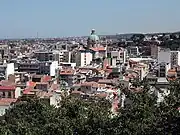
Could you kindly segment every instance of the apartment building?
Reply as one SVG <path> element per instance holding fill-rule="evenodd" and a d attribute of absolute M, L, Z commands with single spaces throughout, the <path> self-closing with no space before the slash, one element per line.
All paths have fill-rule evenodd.
<path fill-rule="evenodd" d="M 163 63 L 169 63 L 172 69 L 174 66 L 179 66 L 180 64 L 180 51 L 172 51 L 169 49 L 161 49 L 158 53 L 158 64 Z"/>
<path fill-rule="evenodd" d="M 139 47 L 137 46 L 130 46 L 126 48 L 128 49 L 127 50 L 130 57 L 138 56 L 140 54 L 139 49 Z"/>
<path fill-rule="evenodd" d="M 53 54 L 53 60 L 58 61 L 58 63 L 63 62 L 71 62 L 71 52 L 67 50 L 62 50 L 58 51 L 54 51 Z"/>
<path fill-rule="evenodd" d="M 43 61 L 49 61 L 53 60 L 53 53 L 52 52 L 44 51 L 38 51 L 34 53 L 34 56 L 38 59 L 36 60 Z"/>
<path fill-rule="evenodd" d="M 90 64 L 93 58 L 93 51 L 88 49 L 89 50 L 83 49 L 85 48 L 80 48 L 78 52 L 77 51 L 75 58 L 76 56 L 75 61 L 76 65 L 82 67 Z"/>

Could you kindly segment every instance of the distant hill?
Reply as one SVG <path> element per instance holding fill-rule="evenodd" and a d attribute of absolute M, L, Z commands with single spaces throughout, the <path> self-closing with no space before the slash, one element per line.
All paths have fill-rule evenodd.
<path fill-rule="evenodd" d="M 99 35 L 100 38 L 104 38 L 102 37 L 109 39 L 120 39 L 124 38 L 129 39 L 131 37 L 133 36 L 131 35 L 138 34 L 145 34 L 143 33 L 123 33 L 125 34 L 121 34 L 107 35 Z M 38 38 L 38 40 L 46 40 L 50 39 L 48 40 L 61 39 L 67 39 L 71 40 L 69 39 L 80 38 L 87 38 L 90 36 L 82 36 L 80 37 L 66 37 L 52 38 Z M 162 33 L 163 32 L 155 33 L 146 33 L 145 35 L 149 36 L 163 34 L 172 34 L 172 33 L 176 34 L 180 34 L 180 31 L 176 31 L 178 32 L 171 32 L 173 33 L 168 32 Z M 27 38 L 25 39 L 6 39 L 9 40 L 33 40 L 37 38 Z M 1 40 L 6 40 L 4 39 L 0 39 Z"/>

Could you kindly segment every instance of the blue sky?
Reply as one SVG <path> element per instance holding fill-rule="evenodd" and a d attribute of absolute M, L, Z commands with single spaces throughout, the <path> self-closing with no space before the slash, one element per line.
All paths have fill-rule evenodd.
<path fill-rule="evenodd" d="M 179 17 L 180 9 L 180 0 L 0 0 L 0 38 L 19 38 L 36 37 L 38 31 L 40 37 L 54 37 L 71 36 L 75 36 L 88 35 L 92 28 L 96 29 L 98 34 L 113 34 L 118 33 L 141 32 L 157 32 L 176 31 L 180 31 L 180 15 Z"/>

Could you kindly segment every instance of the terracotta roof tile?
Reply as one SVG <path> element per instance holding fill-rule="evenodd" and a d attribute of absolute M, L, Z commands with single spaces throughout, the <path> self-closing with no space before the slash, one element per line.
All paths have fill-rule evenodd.
<path fill-rule="evenodd" d="M 59 87 L 59 85 L 57 84 L 52 84 L 50 89 L 53 90 L 53 91 L 58 89 Z"/>
<path fill-rule="evenodd" d="M 15 90 L 17 88 L 14 86 L 0 86 L 0 90 L 10 91 L 8 90 L 12 91 L 10 90 Z"/>
<path fill-rule="evenodd" d="M 31 87 L 27 87 L 29 88 L 25 88 L 23 91 L 23 94 L 27 94 L 33 90 L 33 88 Z"/>
<path fill-rule="evenodd" d="M 98 83 L 105 84 L 109 83 L 107 84 L 112 83 L 113 83 L 113 80 L 111 79 L 99 79 Z"/>
<path fill-rule="evenodd" d="M 87 86 L 98 87 L 98 83 L 96 82 L 85 82 L 80 85 L 82 86 Z"/>
<path fill-rule="evenodd" d="M 95 48 L 90 48 L 91 50 L 96 51 L 106 51 L 106 48 L 104 47 L 93 47 Z"/>
<path fill-rule="evenodd" d="M 73 75 L 74 74 L 74 70 L 70 69 L 64 69 L 60 70 L 60 73 L 58 74 L 63 75 Z"/>
<path fill-rule="evenodd" d="M 36 85 L 36 83 L 31 81 L 28 81 L 27 84 L 28 87 L 35 87 Z"/>
<path fill-rule="evenodd" d="M 71 94 L 83 94 L 83 92 L 75 90 L 76 91 L 72 91 Z"/>
<path fill-rule="evenodd" d="M 9 98 L 0 98 L 0 104 L 1 106 L 6 105 L 11 105 L 9 104 L 14 103 L 18 100 L 17 99 Z"/>
<path fill-rule="evenodd" d="M 0 83 L 1 86 L 15 86 L 15 83 L 8 80 L 2 80 Z"/>
<path fill-rule="evenodd" d="M 107 94 L 105 93 L 99 93 L 101 94 L 96 94 L 95 96 L 100 98 L 104 98 L 107 97 Z"/>
<path fill-rule="evenodd" d="M 51 80 L 51 76 L 43 76 L 41 81 L 44 82 L 52 81 Z"/>

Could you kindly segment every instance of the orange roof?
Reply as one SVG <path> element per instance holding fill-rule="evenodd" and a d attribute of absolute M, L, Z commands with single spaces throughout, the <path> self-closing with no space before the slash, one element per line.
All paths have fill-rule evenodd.
<path fill-rule="evenodd" d="M 76 91 L 72 91 L 71 94 L 83 94 L 83 92 L 75 90 Z"/>
<path fill-rule="evenodd" d="M 29 94 L 33 88 L 29 87 L 29 88 L 24 89 L 23 94 Z"/>
<path fill-rule="evenodd" d="M 111 79 L 99 79 L 98 83 L 102 84 L 113 83 L 113 80 Z"/>
<path fill-rule="evenodd" d="M 102 88 L 105 88 L 106 86 L 106 84 L 99 84 L 98 86 Z"/>
<path fill-rule="evenodd" d="M 176 72 L 176 69 L 172 68 L 174 69 L 169 69 L 168 72 Z"/>
<path fill-rule="evenodd" d="M 70 69 L 63 69 L 61 70 L 60 71 L 60 75 L 73 75 L 74 74 L 74 70 Z"/>
<path fill-rule="evenodd" d="M 98 83 L 96 82 L 83 82 L 85 83 L 81 84 L 81 86 L 87 86 L 98 87 Z"/>
<path fill-rule="evenodd" d="M 57 90 L 59 88 L 58 84 L 52 84 L 51 87 L 52 90 Z"/>
<path fill-rule="evenodd" d="M 17 100 L 18 99 L 8 98 L 1 98 L 0 101 L 0 105 L 10 105 L 11 103 L 15 103 Z"/>
<path fill-rule="evenodd" d="M 11 91 L 16 89 L 16 87 L 14 86 L 0 86 L 0 90 L 5 91 Z"/>
<path fill-rule="evenodd" d="M 27 84 L 28 87 L 35 87 L 36 85 L 36 83 L 31 81 L 28 81 Z"/>
<path fill-rule="evenodd" d="M 51 91 L 50 93 L 49 91 L 48 93 L 44 91 L 40 91 L 36 94 L 37 96 L 38 97 L 43 98 L 47 97 L 51 97 L 52 95 Z"/>
<path fill-rule="evenodd" d="M 99 93 L 101 94 L 96 94 L 96 97 L 103 98 L 104 98 L 108 95 L 105 93 Z"/>
<path fill-rule="evenodd" d="M 51 76 L 43 76 L 41 81 L 44 82 L 52 81 L 51 80 Z"/>
<path fill-rule="evenodd" d="M 168 75 L 175 75 L 177 73 L 175 72 L 168 71 Z"/>
<path fill-rule="evenodd" d="M 175 81 L 177 79 L 175 78 L 166 78 L 170 81 Z"/>
<path fill-rule="evenodd" d="M 106 51 L 106 48 L 104 47 L 96 47 L 94 48 L 90 48 L 91 50 L 96 51 Z"/>
<path fill-rule="evenodd" d="M 0 85 L 3 86 L 15 86 L 15 83 L 8 80 L 2 80 L 1 82 L 0 80 Z"/>

